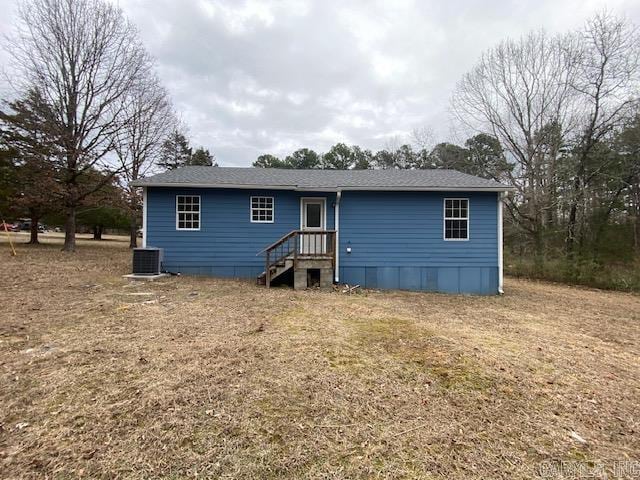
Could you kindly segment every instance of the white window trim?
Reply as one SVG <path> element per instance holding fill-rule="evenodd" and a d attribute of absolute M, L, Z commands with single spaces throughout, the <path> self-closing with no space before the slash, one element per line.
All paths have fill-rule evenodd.
<path fill-rule="evenodd" d="M 200 195 L 179 194 L 175 196 L 175 206 L 176 216 L 175 220 L 176 230 L 181 231 L 200 231 L 202 223 L 202 213 L 201 215 L 202 207 L 202 201 Z M 179 228 L 179 213 L 178 206 L 179 202 L 178 201 L 178 197 L 198 197 L 198 206 L 199 208 L 197 212 L 199 220 L 198 223 L 198 228 Z M 181 212 L 184 213 L 197 213 L 195 212 Z"/>
<path fill-rule="evenodd" d="M 300 197 L 300 231 L 309 231 L 311 232 L 316 231 L 320 232 L 323 231 L 327 231 L 327 197 Z M 306 213 L 305 210 L 305 201 L 309 201 L 316 202 L 322 202 L 323 215 L 321 217 L 321 227 L 317 229 L 313 228 L 309 230 L 305 228 L 304 221 Z M 326 251 L 327 245 L 327 236 L 323 234 L 323 250 Z M 301 253 L 302 251 L 302 242 L 300 245 Z"/>
<path fill-rule="evenodd" d="M 305 200 L 322 201 L 323 205 L 323 216 L 321 219 L 323 223 L 320 230 L 327 230 L 327 201 L 326 197 L 300 197 L 300 230 L 304 230 L 304 206 Z"/>
<path fill-rule="evenodd" d="M 340 253 L 340 236 L 339 238 L 340 230 L 340 206 L 342 191 L 338 190 L 336 194 L 336 198 L 334 210 L 334 218 L 335 240 L 336 245 L 335 252 L 335 267 L 334 269 L 335 277 L 334 279 L 337 284 L 340 278 L 339 275 L 340 265 L 339 267 Z"/>
<path fill-rule="evenodd" d="M 272 196 L 254 195 L 256 196 L 250 196 L 250 200 L 249 217 L 250 223 L 275 223 L 275 198 Z M 271 211 L 272 213 L 272 220 L 253 220 L 253 198 L 270 198 L 272 203 Z"/>
<path fill-rule="evenodd" d="M 498 206 L 497 217 L 498 215 L 498 271 L 499 279 L 498 290 L 499 294 L 503 294 L 504 292 L 503 286 L 504 282 L 503 277 L 504 266 L 503 251 L 503 199 L 505 194 L 501 192 L 497 194 Z"/>
<path fill-rule="evenodd" d="M 147 218 L 148 206 L 147 187 L 143 187 L 142 190 L 143 212 L 142 225 L 142 248 L 147 248 Z"/>
<path fill-rule="evenodd" d="M 463 198 L 459 197 L 453 198 L 449 197 L 443 199 L 443 241 L 452 241 L 456 242 L 463 241 L 469 241 L 470 237 L 470 232 L 471 228 L 470 223 L 470 202 L 469 198 Z M 446 220 L 467 220 L 467 238 L 446 238 Z M 452 200 L 467 200 L 467 216 L 458 218 L 450 217 L 446 217 L 446 202 Z"/>

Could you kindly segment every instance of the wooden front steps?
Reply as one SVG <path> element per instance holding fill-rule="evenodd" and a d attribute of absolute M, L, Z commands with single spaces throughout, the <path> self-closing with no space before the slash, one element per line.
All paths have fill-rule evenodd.
<path fill-rule="evenodd" d="M 284 261 L 274 264 L 269 267 L 271 269 L 270 274 L 270 280 L 272 281 L 284 273 L 288 271 L 293 268 L 294 262 L 292 257 L 288 258 L 285 258 Z M 258 285 L 266 285 L 266 271 L 263 271 L 258 277 Z"/>
<path fill-rule="evenodd" d="M 294 289 L 302 289 L 312 286 L 315 282 L 322 288 L 332 288 L 335 264 L 336 239 L 335 231 L 311 231 L 293 230 L 258 254 L 265 254 L 265 270 L 257 278 L 257 283 L 270 287 L 272 282 L 283 274 L 293 269 Z"/>

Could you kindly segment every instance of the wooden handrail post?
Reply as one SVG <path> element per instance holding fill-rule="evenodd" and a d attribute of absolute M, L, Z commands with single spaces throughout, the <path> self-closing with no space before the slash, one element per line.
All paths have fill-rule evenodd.
<path fill-rule="evenodd" d="M 265 283 L 267 288 L 271 287 L 270 286 L 270 253 L 268 250 L 266 253 L 266 258 L 265 279 Z"/>

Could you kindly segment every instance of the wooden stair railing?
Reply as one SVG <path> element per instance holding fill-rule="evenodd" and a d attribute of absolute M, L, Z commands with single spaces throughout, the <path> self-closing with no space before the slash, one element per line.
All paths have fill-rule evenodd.
<path fill-rule="evenodd" d="M 335 268 L 336 236 L 335 230 L 310 231 L 300 230 L 293 230 L 261 251 L 257 255 L 265 254 L 265 270 L 258 278 L 264 277 L 265 285 L 269 288 L 272 279 L 290 268 L 286 268 L 288 260 L 295 270 L 299 259 L 331 259 L 333 268 Z"/>

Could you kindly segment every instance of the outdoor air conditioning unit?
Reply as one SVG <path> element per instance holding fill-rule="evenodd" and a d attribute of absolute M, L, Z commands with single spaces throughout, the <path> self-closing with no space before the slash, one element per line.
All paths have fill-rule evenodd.
<path fill-rule="evenodd" d="M 133 275 L 157 275 L 161 273 L 161 266 L 163 258 L 163 250 L 160 248 L 149 247 L 151 248 L 133 248 Z"/>

